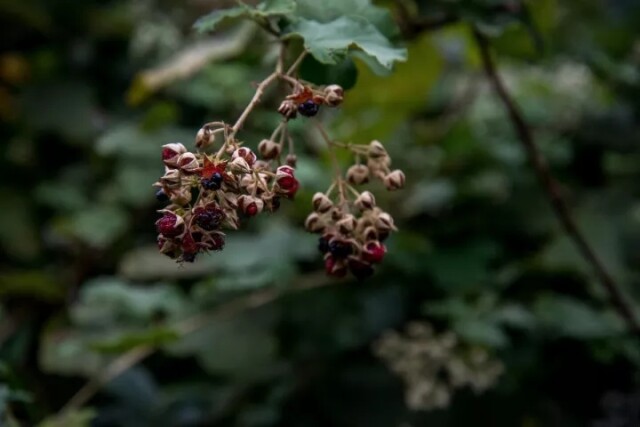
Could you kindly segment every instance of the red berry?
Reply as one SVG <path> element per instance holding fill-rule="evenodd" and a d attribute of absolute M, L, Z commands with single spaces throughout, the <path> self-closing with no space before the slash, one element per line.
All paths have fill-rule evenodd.
<path fill-rule="evenodd" d="M 156 223 L 156 227 L 158 232 L 164 236 L 169 238 L 176 237 L 182 233 L 184 229 L 183 223 L 176 227 L 178 219 L 176 215 L 172 213 L 165 213 Z"/>
<path fill-rule="evenodd" d="M 182 248 L 185 253 L 197 253 L 199 249 L 199 247 L 191 233 L 186 233 L 182 240 Z"/>
<path fill-rule="evenodd" d="M 255 216 L 258 212 L 258 208 L 255 202 L 253 202 L 251 203 L 245 207 L 245 211 L 246 215 L 251 216 Z"/>
<path fill-rule="evenodd" d="M 224 236 L 220 234 L 213 234 L 211 237 L 211 241 L 209 245 L 209 249 L 216 251 L 222 250 L 224 248 L 225 242 Z"/>
<path fill-rule="evenodd" d="M 294 197 L 299 187 L 299 182 L 292 176 L 286 176 L 278 179 L 277 183 L 282 191 L 289 197 Z"/>
<path fill-rule="evenodd" d="M 173 150 L 169 148 L 163 148 L 162 153 L 162 158 L 163 160 L 167 160 L 172 158 L 179 154 Z"/>
<path fill-rule="evenodd" d="M 380 263 L 383 259 L 386 252 L 386 247 L 382 244 L 376 241 L 373 241 L 366 244 L 364 250 L 362 254 L 363 259 L 369 262 L 376 263 Z"/>
<path fill-rule="evenodd" d="M 338 264 L 338 262 L 333 256 L 328 256 L 325 260 L 325 270 L 327 274 L 336 277 L 343 277 L 347 274 L 347 269 L 342 265 Z"/>

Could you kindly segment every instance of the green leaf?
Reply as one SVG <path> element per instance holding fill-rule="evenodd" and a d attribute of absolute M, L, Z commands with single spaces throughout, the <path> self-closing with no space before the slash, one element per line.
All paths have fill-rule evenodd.
<path fill-rule="evenodd" d="M 257 5 L 257 10 L 265 16 L 274 15 L 287 15 L 293 13 L 296 9 L 296 0 L 266 0 Z"/>
<path fill-rule="evenodd" d="M 259 4 L 255 9 L 244 4 L 233 8 L 214 11 L 197 20 L 193 27 L 200 33 L 212 31 L 216 29 L 219 24 L 228 19 L 247 18 L 255 20 L 262 20 L 274 16 L 288 15 L 294 12 L 296 5 L 295 0 L 267 0 Z"/>
<path fill-rule="evenodd" d="M 277 350 L 277 343 L 270 331 L 275 319 L 272 312 L 264 309 L 243 314 L 230 319 L 214 319 L 206 326 L 186 336 L 177 342 L 167 347 L 168 352 L 174 355 L 195 355 L 204 369 L 213 374 L 221 374 L 243 379 L 252 378 L 258 378 L 269 373 L 269 368 L 273 366 Z"/>
<path fill-rule="evenodd" d="M 497 348 L 504 347 L 508 342 L 508 338 L 500 327 L 488 321 L 482 321 L 478 319 L 472 320 L 464 320 L 453 323 L 453 329 L 461 338 L 470 343 L 485 345 L 490 347 Z"/>
<path fill-rule="evenodd" d="M 534 313 L 545 327 L 557 335 L 581 339 L 591 339 L 604 338 L 620 334 L 624 329 L 619 319 L 609 313 L 598 310 L 575 298 L 558 295 L 548 294 L 540 297 L 534 305 Z"/>
<path fill-rule="evenodd" d="M 89 344 L 90 348 L 96 351 L 107 353 L 122 353 L 132 349 L 143 345 L 158 346 L 170 343 L 178 339 L 177 333 L 172 329 L 164 327 L 156 327 L 149 330 L 120 334 L 114 338 L 105 340 L 100 340 Z"/>
<path fill-rule="evenodd" d="M 193 137 L 193 132 L 189 129 L 168 126 L 148 131 L 143 130 L 140 126 L 132 122 L 123 122 L 112 127 L 99 137 L 96 146 L 96 150 L 99 154 L 130 158 L 139 161 L 146 161 L 156 163 L 159 158 L 162 145 L 168 143 L 179 141 L 192 141 Z"/>
<path fill-rule="evenodd" d="M 376 139 L 383 141 L 400 126 L 406 123 L 406 118 L 417 114 L 423 110 L 432 89 L 436 86 L 444 66 L 443 58 L 432 38 L 427 35 L 408 43 L 408 57 L 413 59 L 396 65 L 391 75 L 386 76 L 379 71 L 389 71 L 372 58 L 366 62 L 361 59 L 369 57 L 362 52 L 355 51 L 351 55 L 357 64 L 358 72 L 358 84 L 346 95 L 342 108 L 344 112 L 339 119 L 340 124 L 337 128 L 351 130 L 347 134 L 344 130 L 339 136 L 342 140 L 369 141 Z M 372 68 L 371 64 L 376 64 L 378 68 Z"/>
<path fill-rule="evenodd" d="M 150 183 L 156 181 L 162 172 L 162 168 L 157 166 L 138 165 L 134 162 L 126 162 L 117 169 L 115 180 L 112 184 L 114 193 L 124 202 L 135 207 L 144 207 L 149 205 L 154 199 L 154 194 L 156 190 L 150 187 Z"/>
<path fill-rule="evenodd" d="M 320 62 L 326 64 L 336 64 L 345 59 L 350 48 L 358 48 L 374 59 L 380 66 L 390 69 L 396 61 L 405 61 L 407 57 L 406 49 L 394 48 L 385 36 L 372 24 L 364 18 L 356 16 L 342 16 L 330 22 L 324 23 L 302 19 L 293 24 L 290 34 L 299 36 L 303 38 L 305 48 Z"/>
<path fill-rule="evenodd" d="M 423 261 L 437 280 L 437 285 L 449 292 L 465 292 L 476 288 L 479 284 L 486 283 L 492 278 L 489 267 L 491 260 L 497 255 L 498 249 L 496 243 L 490 240 L 467 241 L 464 245 L 448 248 L 441 248 Z"/>
<path fill-rule="evenodd" d="M 492 321 L 515 328 L 526 329 L 532 328 L 535 324 L 535 318 L 530 311 L 526 309 L 522 306 L 517 304 L 508 304 L 492 310 L 489 314 Z"/>
<path fill-rule="evenodd" d="M 61 329 L 51 325 L 42 336 L 39 348 L 38 361 L 43 371 L 47 373 L 54 373 L 60 375 L 71 375 L 75 376 L 80 375 L 89 377 L 98 373 L 106 366 L 109 361 L 109 357 L 94 352 L 88 351 L 86 339 L 80 332 L 69 329 Z"/>
<path fill-rule="evenodd" d="M 128 224 L 128 217 L 125 211 L 117 206 L 105 205 L 97 205 L 78 212 L 62 224 L 63 229 L 93 247 L 102 248 L 106 247 L 122 235 L 127 228 Z"/>
<path fill-rule="evenodd" d="M 239 6 L 237 7 L 220 10 L 216 10 L 200 18 L 195 22 L 194 27 L 198 32 L 206 32 L 215 30 L 218 25 L 226 19 L 231 19 L 250 16 L 251 9 L 246 6 Z"/>
<path fill-rule="evenodd" d="M 332 21 L 342 16 L 346 15 L 357 16 L 365 19 L 375 26 L 378 30 L 386 36 L 391 37 L 397 35 L 398 29 L 391 15 L 388 10 L 375 5 L 369 0 L 327 0 L 323 1 L 311 0 L 297 0 L 296 16 L 305 19 L 325 23 Z"/>
<path fill-rule="evenodd" d="M 303 80 L 309 81 L 319 85 L 339 84 L 344 90 L 348 90 L 354 87 L 357 79 L 358 71 L 352 59 L 348 58 L 336 65 L 326 65 L 319 62 L 311 56 L 307 56 L 301 65 L 299 70 L 300 76 Z"/>
<path fill-rule="evenodd" d="M 84 284 L 80 292 L 79 302 L 71 308 L 71 316 L 75 324 L 86 326 L 97 326 L 112 325 L 120 323 L 130 326 L 146 326 L 159 315 L 166 317 L 180 316 L 186 309 L 186 302 L 184 296 L 178 288 L 164 284 L 158 284 L 146 287 L 134 286 L 115 277 L 99 277 Z"/>

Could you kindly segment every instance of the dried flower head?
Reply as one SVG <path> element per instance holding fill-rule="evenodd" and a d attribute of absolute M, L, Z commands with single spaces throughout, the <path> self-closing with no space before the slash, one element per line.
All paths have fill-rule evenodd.
<path fill-rule="evenodd" d="M 423 322 L 413 322 L 408 324 L 403 335 L 394 331 L 387 331 L 375 342 L 373 348 L 375 355 L 383 361 L 387 367 L 401 378 L 405 384 L 405 402 L 411 410 L 428 410 L 447 407 L 454 392 L 462 387 L 470 387 L 475 393 L 481 393 L 492 387 L 497 381 L 503 370 L 503 364 L 491 356 L 488 351 L 480 347 L 465 344 L 459 341 L 456 335 L 451 332 L 435 334 L 430 324 Z"/>

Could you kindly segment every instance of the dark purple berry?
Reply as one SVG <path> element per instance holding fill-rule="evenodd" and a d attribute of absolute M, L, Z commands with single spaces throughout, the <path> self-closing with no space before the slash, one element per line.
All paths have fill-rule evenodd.
<path fill-rule="evenodd" d="M 201 181 L 202 186 L 206 189 L 209 190 L 219 190 L 221 186 L 223 179 L 222 175 L 218 172 L 214 172 L 210 178 L 203 178 Z"/>
<path fill-rule="evenodd" d="M 323 237 L 320 237 L 318 241 L 318 249 L 321 253 L 325 254 L 325 253 L 329 252 L 330 248 L 328 241 L 329 240 Z"/>
<path fill-rule="evenodd" d="M 195 261 L 197 253 L 183 253 L 182 257 L 182 261 L 190 263 L 192 263 Z"/>
<path fill-rule="evenodd" d="M 225 240 L 223 235 L 217 234 L 213 234 L 209 249 L 216 251 L 219 251 L 223 249 L 225 245 Z"/>
<path fill-rule="evenodd" d="M 342 241 L 338 240 L 329 243 L 329 250 L 332 255 L 337 258 L 344 258 L 352 253 L 352 245 L 347 242 Z"/>
<path fill-rule="evenodd" d="M 169 201 L 169 197 L 168 196 L 164 191 L 163 189 L 159 189 L 156 193 L 155 195 L 156 199 L 160 202 L 165 202 Z"/>
<path fill-rule="evenodd" d="M 319 105 L 317 104 L 312 100 L 308 100 L 298 105 L 298 112 L 302 115 L 308 117 L 312 117 L 316 115 L 318 113 L 319 109 Z"/>
<path fill-rule="evenodd" d="M 272 198 L 271 203 L 272 210 L 273 212 L 277 211 L 280 207 L 281 202 L 280 201 L 280 197 L 275 196 L 275 197 Z"/>
<path fill-rule="evenodd" d="M 224 212 L 220 209 L 209 209 L 205 210 L 200 208 L 196 213 L 194 219 L 195 222 L 198 226 L 207 231 L 211 231 L 217 229 L 226 216 Z"/>
<path fill-rule="evenodd" d="M 369 263 L 363 262 L 359 260 L 351 259 L 348 264 L 350 272 L 359 280 L 363 280 L 369 277 L 374 273 L 374 269 Z"/>

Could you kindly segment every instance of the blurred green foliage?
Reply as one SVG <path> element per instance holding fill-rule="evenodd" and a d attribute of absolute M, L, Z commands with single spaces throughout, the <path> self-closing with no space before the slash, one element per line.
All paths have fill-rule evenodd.
<path fill-rule="evenodd" d="M 336 31 L 329 39 L 340 53 L 324 58 L 325 50 L 303 62 L 302 77 L 322 85 L 337 81 L 348 89 L 342 109 L 324 112 L 322 118 L 340 141 L 359 143 L 380 139 L 407 176 L 407 189 L 387 194 L 374 184 L 379 204 L 389 208 L 401 230 L 389 240 L 385 265 L 367 282 L 334 283 L 323 276 L 315 239 L 301 228 L 313 194 L 329 185 L 329 160 L 315 130 L 299 119 L 293 125 L 302 191 L 283 211 L 229 234 L 226 249 L 182 267 L 156 253 L 154 224 L 157 205 L 150 184 L 162 173 L 159 146 L 179 140 L 189 147 L 202 122 L 236 119 L 254 92 L 252 84 L 266 76 L 277 53 L 271 37 L 249 24 L 220 19 L 235 2 L 155 0 L 0 1 L 0 122 L 2 174 L 0 189 L 0 425 L 54 427 L 233 426 L 637 426 L 640 348 L 553 216 L 500 103 L 483 76 L 470 28 L 472 24 L 491 37 L 501 74 L 522 109 L 588 241 L 623 288 L 638 314 L 640 231 L 640 39 L 640 6 L 636 1 L 556 0 L 490 0 L 380 1 L 375 8 L 366 1 L 269 1 L 260 10 L 242 6 L 231 14 L 270 19 L 288 14 L 295 2 L 301 16 L 291 29 L 308 37 L 314 49 L 326 49 L 323 26 L 340 19 L 362 23 L 353 34 Z M 418 319 L 430 321 L 439 331 L 453 331 L 461 341 L 486 348 L 506 369 L 493 389 L 481 395 L 458 392 L 447 409 L 415 412 L 405 406 L 402 383 L 372 354 L 371 345 L 384 331 Z M 55 415 L 85 382 L 128 352 L 153 347 L 153 355 L 106 383 L 86 405 L 61 417 Z M 276 94 L 253 115 L 241 135 L 252 148 L 278 124 Z M 419 22 L 448 22 L 431 31 L 407 32 L 400 4 Z M 390 46 L 383 52 L 368 50 L 366 44 L 380 35 Z M 200 28 L 219 26 L 213 35 L 196 35 L 191 26 L 201 16 Z M 401 57 L 405 46 L 409 59 L 387 72 L 379 66 Z M 343 50 L 356 44 L 368 54 Z"/>

